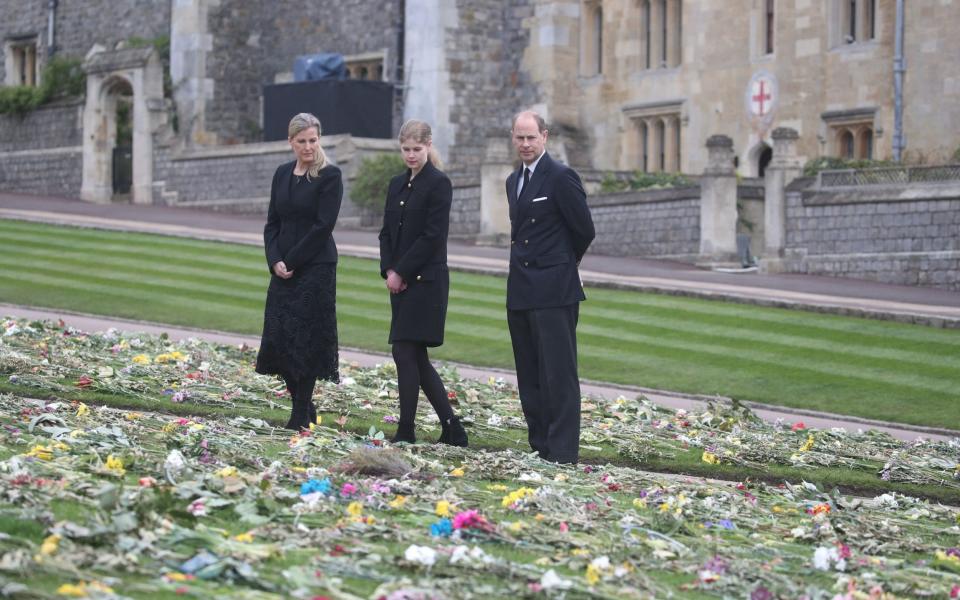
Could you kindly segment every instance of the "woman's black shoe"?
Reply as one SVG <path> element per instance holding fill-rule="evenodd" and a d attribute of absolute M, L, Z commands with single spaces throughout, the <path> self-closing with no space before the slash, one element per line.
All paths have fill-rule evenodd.
<path fill-rule="evenodd" d="M 441 422 L 442 431 L 438 443 L 448 444 L 453 446 L 464 447 L 468 447 L 468 438 L 465 430 L 458 417 L 453 417 L 446 422 Z"/>
<path fill-rule="evenodd" d="M 399 423 L 395 434 L 391 439 L 392 443 L 402 442 L 415 443 L 416 441 L 414 424 Z"/>

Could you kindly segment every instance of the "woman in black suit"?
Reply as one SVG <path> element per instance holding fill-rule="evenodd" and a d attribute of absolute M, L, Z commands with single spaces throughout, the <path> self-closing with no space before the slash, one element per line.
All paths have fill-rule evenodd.
<path fill-rule="evenodd" d="M 287 429 L 299 430 L 316 422 L 316 411 L 312 398 L 317 378 L 338 382 L 338 346 L 335 299 L 337 251 L 332 232 L 339 213 L 343 189 L 340 170 L 329 162 L 320 145 L 321 123 L 312 114 L 300 113 L 293 117 L 288 127 L 289 141 L 297 159 L 279 167 L 274 174 L 264 238 L 266 257 L 271 276 L 265 307 L 263 332 L 256 367 L 257 373 L 280 375 L 292 397 L 293 408 Z"/>
<path fill-rule="evenodd" d="M 380 233 L 381 274 L 391 295 L 392 318 L 389 339 L 397 368 L 400 410 L 399 424 L 392 441 L 415 443 L 414 422 L 420 388 L 440 418 L 442 431 L 439 442 L 459 446 L 467 446 L 467 434 L 451 408 L 444 385 L 429 360 L 427 348 L 441 346 L 443 339 L 449 284 L 446 248 L 453 188 L 448 177 L 438 169 L 439 159 L 433 147 L 430 125 L 422 121 L 410 120 L 403 125 L 399 135 L 400 149 L 408 171 L 391 179 L 386 199 L 383 226 Z"/>

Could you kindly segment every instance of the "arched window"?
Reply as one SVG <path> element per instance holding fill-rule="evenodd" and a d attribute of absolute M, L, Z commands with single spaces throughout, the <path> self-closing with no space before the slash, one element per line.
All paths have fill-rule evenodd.
<path fill-rule="evenodd" d="M 603 67 L 603 57 L 602 53 L 603 39 L 603 13 L 600 0 L 592 0 L 584 3 L 581 24 L 581 74 L 585 76 L 592 76 L 602 73 Z"/>
<path fill-rule="evenodd" d="M 765 17 L 765 31 L 764 50 L 765 54 L 770 54 L 774 53 L 775 16 L 775 0 L 766 0 Z"/>
<path fill-rule="evenodd" d="M 843 158 L 852 159 L 855 157 L 855 146 L 853 133 L 845 128 L 839 134 L 838 143 L 840 156 Z"/>
<path fill-rule="evenodd" d="M 656 162 L 655 167 L 656 171 L 665 171 L 665 163 L 666 131 L 665 122 L 661 119 L 657 119 L 655 123 L 655 131 L 654 133 L 656 141 L 657 154 L 655 157 Z"/>
<path fill-rule="evenodd" d="M 649 151 L 649 132 L 646 122 L 641 120 L 638 124 L 638 134 L 640 147 L 641 161 L 641 172 L 649 172 L 650 168 Z"/>
<path fill-rule="evenodd" d="M 642 0 L 642 18 L 644 37 L 645 54 L 644 59 L 645 68 L 650 69 L 652 64 L 652 43 L 651 0 Z"/>
<path fill-rule="evenodd" d="M 863 127 L 858 134 L 858 150 L 857 154 L 858 158 L 869 159 L 873 159 L 873 130 L 869 127 Z"/>

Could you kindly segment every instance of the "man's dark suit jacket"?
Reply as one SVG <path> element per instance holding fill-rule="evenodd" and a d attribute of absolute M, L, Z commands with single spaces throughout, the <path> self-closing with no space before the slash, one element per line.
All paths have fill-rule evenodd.
<path fill-rule="evenodd" d="M 522 310 L 570 305 L 585 299 L 578 272 L 577 266 L 596 234 L 580 178 L 574 170 L 553 160 L 548 154 L 544 152 L 530 180 L 517 198 L 517 178 L 522 178 L 523 166 L 507 178 L 506 189 L 510 207 L 511 233 L 510 265 L 507 288 L 507 309 Z"/>
<path fill-rule="evenodd" d="M 273 177 L 267 220 L 264 230 L 264 239 L 268 270 L 279 261 L 284 261 L 288 269 L 294 271 L 310 264 L 336 263 L 338 256 L 332 233 L 340 208 L 343 190 L 340 168 L 329 164 L 320 170 L 317 177 L 311 177 L 309 181 L 302 177 L 298 184 L 293 174 L 296 160 L 279 166 Z"/>

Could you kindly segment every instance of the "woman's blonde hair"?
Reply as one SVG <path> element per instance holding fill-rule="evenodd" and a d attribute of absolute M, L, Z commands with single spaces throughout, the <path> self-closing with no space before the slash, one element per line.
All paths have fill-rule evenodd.
<path fill-rule="evenodd" d="M 432 143 L 432 131 L 430 125 L 426 122 L 414 119 L 410 119 L 403 124 L 398 135 L 398 140 L 401 144 L 406 140 L 422 144 Z M 433 165 L 438 168 L 442 168 L 442 163 L 438 152 L 434 146 L 431 146 L 428 154 L 428 158 Z"/>
<path fill-rule="evenodd" d="M 319 138 L 322 131 L 319 119 L 310 113 L 299 113 L 290 120 L 288 127 L 288 138 L 291 140 L 304 130 L 315 127 Z M 307 175 L 308 180 L 312 177 L 318 176 L 320 170 L 328 164 L 328 159 L 321 145 L 318 144 L 318 151 L 317 156 L 313 164 L 308 168 Z"/>

